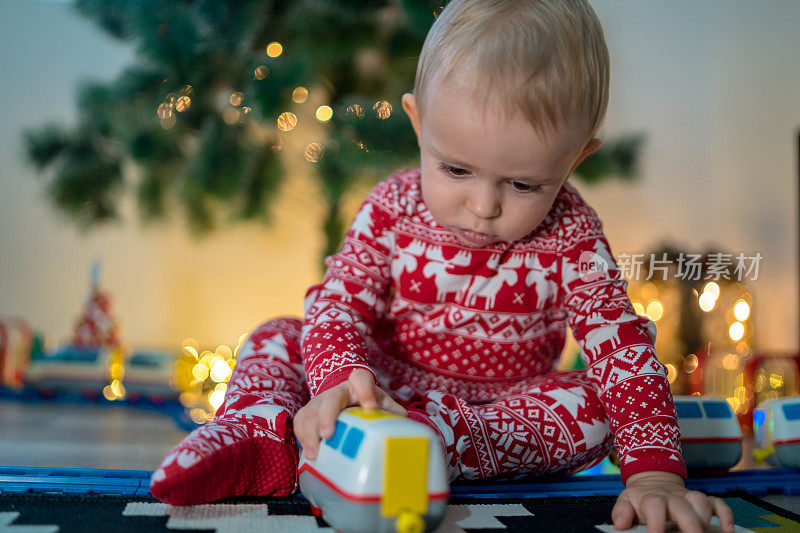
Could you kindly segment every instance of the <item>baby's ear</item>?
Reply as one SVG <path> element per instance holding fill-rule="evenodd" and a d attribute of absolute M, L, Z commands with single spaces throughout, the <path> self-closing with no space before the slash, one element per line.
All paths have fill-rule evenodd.
<path fill-rule="evenodd" d="M 591 138 L 587 143 L 572 166 L 572 167 L 568 175 L 569 177 L 575 169 L 584 159 L 599 149 L 601 145 L 600 139 L 596 138 Z"/>
<path fill-rule="evenodd" d="M 402 98 L 402 107 L 410 120 L 419 142 L 420 130 L 420 118 L 419 111 L 416 99 L 413 93 L 405 93 Z"/>

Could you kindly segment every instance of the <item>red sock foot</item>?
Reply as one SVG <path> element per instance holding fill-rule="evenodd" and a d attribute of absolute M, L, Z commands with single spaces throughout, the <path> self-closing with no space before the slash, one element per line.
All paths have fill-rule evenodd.
<path fill-rule="evenodd" d="M 298 452 L 290 427 L 288 411 L 279 406 L 253 406 L 210 422 L 192 432 L 167 456 L 151 478 L 150 489 L 152 495 L 162 501 L 174 505 L 188 505 L 204 503 L 228 497 L 240 496 L 289 495 L 296 489 Z"/>

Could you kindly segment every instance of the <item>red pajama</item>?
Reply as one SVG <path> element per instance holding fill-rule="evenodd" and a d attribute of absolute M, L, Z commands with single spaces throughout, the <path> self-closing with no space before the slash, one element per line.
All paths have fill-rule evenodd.
<path fill-rule="evenodd" d="M 451 478 L 477 479 L 580 470 L 600 460 L 614 444 L 620 456 L 623 480 L 640 471 L 661 470 L 685 476 L 675 412 L 664 369 L 654 352 L 655 325 L 634 311 L 596 214 L 571 185 L 565 183 L 543 223 L 525 239 L 478 248 L 467 247 L 434 221 L 421 196 L 418 168 L 397 173 L 374 188 L 351 225 L 340 252 L 328 258 L 326 277 L 306 293 L 304 320 L 284 319 L 269 321 L 257 329 L 242 348 L 221 410 L 204 434 L 186 438 L 198 459 L 187 468 L 176 466 L 178 446 L 154 477 L 154 494 L 168 502 L 180 480 L 185 485 L 199 465 L 220 460 L 226 446 L 243 439 L 283 453 L 294 444 L 287 420 L 313 396 L 346 380 L 354 367 L 372 371 L 377 383 L 408 409 L 411 417 L 436 428 L 446 448 Z M 567 327 L 571 327 L 588 368 L 583 371 L 553 372 L 563 346 Z M 284 492 L 287 487 L 258 477 L 227 492 L 258 494 Z M 219 442 L 211 451 L 196 452 L 198 438 Z M 244 427 L 237 434 L 225 425 L 229 419 Z M 257 454 L 253 443 L 247 453 Z"/>

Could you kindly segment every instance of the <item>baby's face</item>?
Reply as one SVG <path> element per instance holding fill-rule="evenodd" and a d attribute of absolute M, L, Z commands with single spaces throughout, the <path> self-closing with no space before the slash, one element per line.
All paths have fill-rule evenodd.
<path fill-rule="evenodd" d="M 486 110 L 476 102 L 469 87 L 456 79 L 431 88 L 427 94 L 425 113 L 420 122 L 413 94 L 404 95 L 403 104 L 417 133 L 421 152 L 421 183 L 423 198 L 437 223 L 451 231 L 463 245 L 478 247 L 518 240 L 532 232 L 542 221 L 551 207 L 559 190 L 577 164 L 587 155 L 599 147 L 599 141 L 594 139 L 584 147 L 576 147 L 565 132 L 550 132 L 540 136 L 520 112 L 509 119 L 505 117 L 499 105 L 488 104 Z"/>

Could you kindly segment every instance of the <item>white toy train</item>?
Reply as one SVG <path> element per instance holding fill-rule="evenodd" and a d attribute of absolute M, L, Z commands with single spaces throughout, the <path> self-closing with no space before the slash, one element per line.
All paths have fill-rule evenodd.
<path fill-rule="evenodd" d="M 347 409 L 340 414 L 333 437 L 322 441 L 316 460 L 307 460 L 302 455 L 298 468 L 300 489 L 311 505 L 313 514 L 321 516 L 338 531 L 374 533 L 384 532 L 417 533 L 434 530 L 442 520 L 449 495 L 449 489 L 443 451 L 438 437 L 429 427 L 409 419 L 378 410 L 369 410 L 357 407 Z"/>
<path fill-rule="evenodd" d="M 738 420 L 727 402 L 719 397 L 692 395 L 694 396 L 675 396 L 674 400 L 681 434 L 682 453 L 688 470 L 717 469 L 730 469 L 738 463 L 742 455 L 742 433 Z"/>
<path fill-rule="evenodd" d="M 754 457 L 760 461 L 764 461 L 773 466 L 792 468 L 800 468 L 800 397 L 788 397 L 761 402 L 754 411 L 753 428 L 755 443 Z"/>

